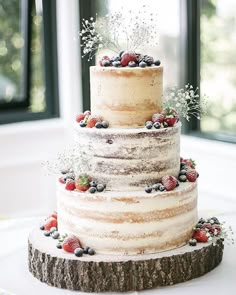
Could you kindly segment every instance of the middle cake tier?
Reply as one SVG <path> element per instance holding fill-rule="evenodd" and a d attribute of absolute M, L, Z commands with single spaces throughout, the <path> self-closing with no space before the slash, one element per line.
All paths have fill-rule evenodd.
<path fill-rule="evenodd" d="M 145 128 L 127 129 L 110 128 L 106 129 L 86 128 L 81 128 L 78 124 L 75 129 L 76 133 L 75 140 L 76 144 L 75 151 L 86 165 L 85 171 L 94 179 L 107 185 L 107 190 L 122 191 L 131 191 L 143 189 L 146 185 L 153 184 L 161 180 L 162 176 L 169 175 L 177 177 L 179 173 L 180 161 L 180 137 L 181 123 L 177 123 L 174 127 L 162 128 L 157 130 L 153 129 L 149 130 Z M 80 165 L 80 162 L 74 164 Z"/>

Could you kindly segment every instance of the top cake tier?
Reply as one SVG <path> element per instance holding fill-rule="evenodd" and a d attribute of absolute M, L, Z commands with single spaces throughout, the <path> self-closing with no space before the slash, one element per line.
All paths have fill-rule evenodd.
<path fill-rule="evenodd" d="M 101 115 L 104 119 L 108 121 L 111 127 L 136 127 L 143 126 L 146 121 L 150 120 L 153 114 L 161 111 L 162 107 L 163 72 L 163 68 L 159 66 L 153 66 L 145 68 L 132 68 L 126 67 L 122 68 L 91 66 L 90 69 L 90 81 L 91 103 L 91 110 L 92 114 Z"/>

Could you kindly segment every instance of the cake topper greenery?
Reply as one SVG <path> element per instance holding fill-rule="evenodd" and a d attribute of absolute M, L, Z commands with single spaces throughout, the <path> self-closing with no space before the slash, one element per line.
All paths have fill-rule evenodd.
<path fill-rule="evenodd" d="M 97 13 L 96 16 L 89 19 L 82 19 L 81 29 L 80 33 L 81 39 L 81 46 L 83 49 L 83 57 L 88 55 L 88 60 L 91 60 L 96 53 L 98 49 L 105 48 L 117 53 L 121 51 L 129 51 L 134 52 L 142 46 L 148 44 L 152 46 L 157 46 L 157 23 L 156 25 L 157 15 L 149 10 L 147 6 L 143 5 L 138 11 L 130 10 L 126 12 L 124 8 L 113 13 L 105 15 L 105 17 L 98 17 Z"/>

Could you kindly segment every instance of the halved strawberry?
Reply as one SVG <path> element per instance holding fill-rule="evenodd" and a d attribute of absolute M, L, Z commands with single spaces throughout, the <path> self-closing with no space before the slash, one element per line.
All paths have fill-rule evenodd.
<path fill-rule="evenodd" d="M 76 188 L 80 191 L 87 191 L 90 187 L 91 178 L 86 174 L 81 174 L 81 176 L 80 174 L 76 180 L 76 184 L 75 182 Z"/>
<path fill-rule="evenodd" d="M 173 127 L 176 122 L 178 121 L 179 117 L 177 112 L 174 108 L 168 107 L 162 111 L 162 115 L 163 114 L 165 118 L 164 117 L 164 122 L 166 122 L 167 123 L 169 127 Z"/>
<path fill-rule="evenodd" d="M 195 182 L 197 180 L 198 174 L 196 170 L 195 169 L 191 169 L 191 168 L 187 170 L 186 173 L 187 180 L 190 182 Z"/>
<path fill-rule="evenodd" d="M 177 185 L 177 179 L 173 176 L 165 176 L 163 177 L 162 177 L 161 181 L 166 190 L 169 191 L 173 190 Z"/>
<path fill-rule="evenodd" d="M 52 227 L 56 227 L 57 229 L 57 219 L 53 217 L 48 217 L 50 218 L 46 219 L 46 221 L 44 225 L 44 229 L 46 230 L 50 230 Z"/>
<path fill-rule="evenodd" d="M 81 113 L 77 115 L 76 118 L 76 122 L 78 122 L 78 123 L 83 120 L 84 120 L 85 116 L 85 114 L 83 113 Z"/>
<path fill-rule="evenodd" d="M 207 242 L 208 240 L 207 234 L 205 230 L 204 229 L 200 229 L 198 230 L 194 233 L 193 238 L 195 239 L 199 242 Z"/>
<path fill-rule="evenodd" d="M 61 245 L 64 251 L 71 253 L 74 253 L 74 250 L 77 248 L 81 248 L 81 246 L 79 240 L 76 236 L 72 235 L 68 236 L 64 239 L 64 240 Z"/>

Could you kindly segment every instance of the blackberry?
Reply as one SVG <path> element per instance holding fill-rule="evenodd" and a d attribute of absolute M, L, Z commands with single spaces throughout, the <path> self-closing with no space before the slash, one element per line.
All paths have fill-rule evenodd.
<path fill-rule="evenodd" d="M 207 222 L 206 221 L 204 218 L 200 218 L 198 222 L 199 223 L 203 224 Z"/>
<path fill-rule="evenodd" d="M 84 254 L 88 254 L 89 247 L 87 246 L 83 248 L 83 250 Z"/>
<path fill-rule="evenodd" d="M 151 56 L 145 55 L 140 55 L 138 59 L 138 61 L 139 63 L 144 62 L 145 62 L 147 66 L 151 66 L 154 62 L 153 58 Z"/>

